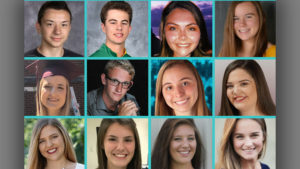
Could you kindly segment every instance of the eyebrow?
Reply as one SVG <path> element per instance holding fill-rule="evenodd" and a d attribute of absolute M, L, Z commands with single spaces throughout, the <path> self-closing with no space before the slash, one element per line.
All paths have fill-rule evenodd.
<path fill-rule="evenodd" d="M 52 134 L 46 137 L 50 137 L 54 135 L 57 135 L 59 133 L 54 133 Z M 43 138 L 39 138 L 39 140 L 41 140 L 45 139 L 45 137 Z"/>
<path fill-rule="evenodd" d="M 112 135 L 108 135 L 108 137 L 116 138 L 120 138 L 118 136 Z M 124 136 L 126 137 L 122 137 L 125 138 L 133 138 L 135 136 Z"/>
<path fill-rule="evenodd" d="M 45 20 L 45 22 L 56 22 L 52 20 L 47 19 L 49 20 Z M 60 23 L 64 23 L 71 22 L 69 21 L 65 20 L 67 21 L 63 21 Z"/>
<path fill-rule="evenodd" d="M 166 23 L 166 25 L 173 25 L 180 26 L 178 24 L 170 22 L 171 23 Z M 193 26 L 198 24 L 195 23 L 191 23 L 187 25 L 185 26 Z"/>
<path fill-rule="evenodd" d="M 247 79 L 244 79 L 239 81 L 237 82 L 251 82 L 251 81 Z M 227 84 L 230 84 L 234 82 L 232 82 L 227 82 Z"/>
<path fill-rule="evenodd" d="M 178 81 L 188 80 L 192 80 L 192 78 L 188 77 L 184 77 L 182 78 Z M 172 83 L 169 82 L 167 82 L 163 84 L 162 87 L 164 87 L 164 86 Z"/>
<path fill-rule="evenodd" d="M 257 131 L 256 132 L 252 132 L 249 134 L 259 134 L 261 132 Z M 242 133 L 234 133 L 234 137 L 236 135 L 245 135 Z"/>
<path fill-rule="evenodd" d="M 119 21 L 116 19 L 109 19 L 108 22 L 114 21 L 115 22 Z M 127 20 L 123 20 L 120 22 L 130 22 Z"/>
<path fill-rule="evenodd" d="M 249 13 L 243 14 L 246 15 L 254 15 L 256 14 L 251 12 Z M 234 15 L 234 17 L 239 17 L 235 15 Z"/>

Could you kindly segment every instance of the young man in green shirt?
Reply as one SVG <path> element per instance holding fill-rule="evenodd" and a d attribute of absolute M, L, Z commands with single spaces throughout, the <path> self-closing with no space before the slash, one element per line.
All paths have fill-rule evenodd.
<path fill-rule="evenodd" d="M 102 9 L 100 14 L 101 20 L 101 26 L 102 30 L 106 35 L 106 39 L 105 44 L 102 44 L 99 50 L 98 50 L 89 57 L 131 57 L 131 56 L 127 54 L 125 47 L 125 42 L 131 30 L 132 13 L 132 9 L 130 5 L 126 2 L 122 1 L 111 1 L 106 3 Z"/>

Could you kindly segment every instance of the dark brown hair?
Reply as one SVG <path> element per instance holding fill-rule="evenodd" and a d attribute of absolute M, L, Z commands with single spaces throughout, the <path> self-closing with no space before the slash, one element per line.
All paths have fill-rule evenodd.
<path fill-rule="evenodd" d="M 227 96 L 227 84 L 228 78 L 231 72 L 239 68 L 244 70 L 254 79 L 256 87 L 257 95 L 257 104 L 260 111 L 266 115 L 275 115 L 276 109 L 275 105 L 271 97 L 267 83 L 263 72 L 261 68 L 257 62 L 253 60 L 235 60 L 235 61 L 229 64 L 226 69 L 224 73 L 222 85 L 221 107 L 219 115 L 240 115 L 240 113 L 230 102 Z"/>
<path fill-rule="evenodd" d="M 44 3 L 41 7 L 38 13 L 38 23 L 41 24 L 41 21 L 44 15 L 46 10 L 48 9 L 63 10 L 67 11 L 69 13 L 70 17 L 70 23 L 72 20 L 72 15 L 70 9 L 68 7 L 67 3 L 64 1 L 48 1 Z"/>
<path fill-rule="evenodd" d="M 114 10 L 112 9 L 120 10 L 126 12 L 129 16 L 129 24 L 131 24 L 132 18 L 132 9 L 129 3 L 128 3 L 124 1 L 110 1 L 106 3 L 103 7 L 100 14 L 100 18 L 102 23 L 105 24 L 106 18 L 107 18 L 107 14 L 109 10 Z"/>

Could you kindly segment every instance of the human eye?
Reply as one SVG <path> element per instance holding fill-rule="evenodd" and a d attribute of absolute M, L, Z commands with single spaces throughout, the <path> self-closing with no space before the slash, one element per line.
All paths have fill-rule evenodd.
<path fill-rule="evenodd" d="M 168 91 L 172 90 L 172 86 L 165 86 L 165 90 Z"/>
<path fill-rule="evenodd" d="M 128 21 L 124 21 L 123 20 L 122 25 L 128 25 Z"/>
<path fill-rule="evenodd" d="M 195 139 L 195 137 L 193 136 L 191 136 L 189 137 L 188 138 L 189 141 L 194 141 Z"/>
<path fill-rule="evenodd" d="M 177 30 L 176 29 L 176 27 L 172 26 L 171 25 L 168 29 L 168 30 L 173 31 Z"/>
<path fill-rule="evenodd" d="M 177 141 L 181 141 L 183 139 L 180 137 L 174 137 L 174 139 L 172 140 Z"/>
<path fill-rule="evenodd" d="M 64 23 L 63 22 L 62 27 L 67 27 L 68 25 L 68 23 Z"/>
<path fill-rule="evenodd" d="M 184 81 L 182 84 L 182 86 L 188 86 L 189 84 L 189 82 L 188 81 Z"/>
<path fill-rule="evenodd" d="M 236 135 L 235 138 L 240 140 L 243 139 L 243 135 Z"/>
<path fill-rule="evenodd" d="M 122 85 L 126 87 L 128 87 L 130 84 L 130 82 L 122 82 Z"/>
<path fill-rule="evenodd" d="M 235 16 L 234 18 L 233 16 L 233 21 L 236 22 L 240 19 L 239 18 Z"/>
<path fill-rule="evenodd" d="M 253 15 L 246 15 L 246 18 L 249 19 L 253 18 Z"/>
<path fill-rule="evenodd" d="M 242 86 L 246 86 L 250 83 L 246 82 L 241 82 L 240 85 Z"/>
<path fill-rule="evenodd" d="M 43 140 L 39 140 L 38 144 L 39 143 L 40 144 L 46 142 Z"/>
<path fill-rule="evenodd" d="M 111 80 L 114 85 L 118 85 L 120 82 L 117 80 L 115 79 L 113 79 Z"/>
<path fill-rule="evenodd" d="M 111 137 L 107 139 L 109 140 L 107 141 L 115 142 L 113 141 L 117 141 L 117 139 L 113 137 Z"/>
<path fill-rule="evenodd" d="M 133 139 L 131 138 L 127 138 L 123 141 L 128 142 L 133 142 Z"/>
<path fill-rule="evenodd" d="M 231 84 L 227 84 L 226 87 L 228 89 L 232 89 L 233 87 L 233 85 Z"/>

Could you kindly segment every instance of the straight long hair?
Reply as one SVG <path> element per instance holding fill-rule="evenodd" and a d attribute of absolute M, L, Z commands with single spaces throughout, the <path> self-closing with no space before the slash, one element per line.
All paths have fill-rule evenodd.
<path fill-rule="evenodd" d="M 228 10 L 224 29 L 223 39 L 223 43 L 221 49 L 219 53 L 219 56 L 232 57 L 237 57 L 237 53 L 241 50 L 242 45 L 242 41 L 240 39 L 235 33 L 234 26 L 234 22 L 235 10 L 238 4 L 246 2 L 250 2 L 251 3 L 255 6 L 259 19 L 259 28 L 257 33 L 254 39 L 254 47 L 253 49 L 255 58 L 256 57 L 262 57 L 267 48 L 268 42 L 266 27 L 266 18 L 260 2 L 256 1 L 233 1 L 230 6 Z"/>
<path fill-rule="evenodd" d="M 194 132 L 195 132 L 196 144 L 196 150 L 194 156 L 191 161 L 192 165 L 194 169 L 200 169 L 200 168 L 205 166 L 204 161 L 204 153 L 205 151 L 201 141 L 201 137 L 199 132 L 195 124 L 193 119 L 167 119 L 164 123 L 160 130 L 156 139 L 152 153 L 151 160 L 151 167 L 154 169 L 170 169 L 171 165 L 171 162 L 172 158 L 169 151 L 171 141 L 173 137 L 174 132 L 179 126 L 183 125 L 187 125 L 193 128 Z"/>
<path fill-rule="evenodd" d="M 198 92 L 198 97 L 194 105 L 194 107 L 196 111 L 196 115 L 199 116 L 204 116 L 211 115 L 211 113 L 206 105 L 205 96 L 203 84 L 200 76 L 197 70 L 192 63 L 187 60 L 169 60 L 162 65 L 159 71 L 156 82 L 156 89 L 155 110 L 155 115 L 159 116 L 174 115 L 175 115 L 174 110 L 168 106 L 163 96 L 162 91 L 162 84 L 163 76 L 166 70 L 174 66 L 178 65 L 182 65 L 189 69 L 193 74 L 197 82 L 197 89 L 199 90 L 194 92 Z"/>
<path fill-rule="evenodd" d="M 226 119 L 224 127 L 223 136 L 221 140 L 218 159 L 216 166 L 216 169 L 242 169 L 241 166 L 240 162 L 241 160 L 238 154 L 234 151 L 233 138 L 233 133 L 236 127 L 237 122 L 242 119 Z M 264 156 L 266 150 L 267 136 L 267 129 L 266 124 L 264 119 L 259 119 L 255 118 L 257 119 L 251 119 L 259 124 L 262 130 L 263 135 L 264 139 L 263 143 L 263 147 L 261 151 L 258 155 L 258 159 L 259 159 Z"/>
<path fill-rule="evenodd" d="M 97 146 L 98 164 L 98 168 L 96 169 L 107 169 L 107 158 L 105 154 L 104 144 L 104 140 L 106 133 L 108 129 L 112 124 L 117 123 L 123 126 L 129 127 L 129 129 L 133 132 L 135 141 L 135 148 L 134 155 L 132 159 L 129 163 L 126 168 L 131 169 L 142 169 L 141 154 L 141 149 L 138 131 L 137 130 L 136 125 L 133 119 L 103 119 L 101 122 L 98 133 L 97 134 Z"/>
<path fill-rule="evenodd" d="M 208 38 L 205 21 L 203 17 L 202 13 L 198 7 L 192 2 L 188 1 L 171 1 L 163 10 L 160 25 L 161 48 L 161 52 L 160 56 L 165 57 L 169 57 L 173 56 L 174 53 L 167 43 L 165 32 L 165 28 L 167 17 L 174 9 L 179 8 L 184 9 L 192 13 L 193 16 L 200 30 L 201 34 L 201 36 L 198 45 L 195 50 L 191 53 L 191 57 L 200 57 L 209 56 L 208 51 L 212 50 L 211 49 L 211 44 Z"/>
<path fill-rule="evenodd" d="M 44 81 L 44 79 L 43 77 L 37 85 L 36 100 L 36 115 L 39 116 L 46 116 L 50 115 L 48 113 L 47 107 L 41 102 L 41 92 Z M 66 92 L 66 96 L 65 103 L 61 109 L 60 114 L 61 116 L 65 116 L 70 115 L 71 96 L 71 95 L 69 82 L 66 78 L 66 89 L 65 87 Z"/>

